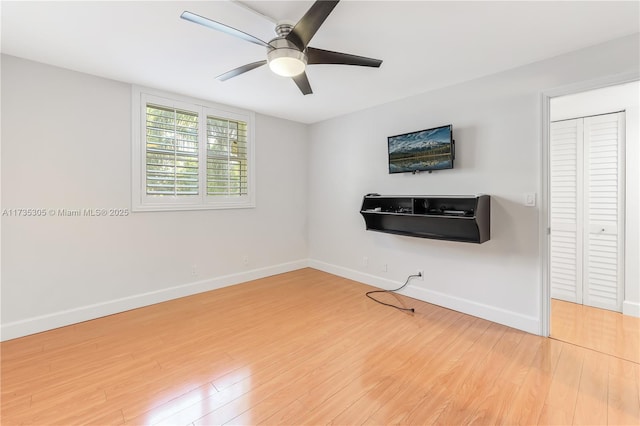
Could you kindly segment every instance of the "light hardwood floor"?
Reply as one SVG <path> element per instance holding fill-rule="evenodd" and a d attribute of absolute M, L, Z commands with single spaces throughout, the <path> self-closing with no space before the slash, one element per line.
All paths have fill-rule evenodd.
<path fill-rule="evenodd" d="M 555 299 L 551 299 L 551 337 L 631 361 L 640 364 L 640 318 L 624 315 L 620 313 Z"/>
<path fill-rule="evenodd" d="M 379 424 L 637 424 L 640 420 L 639 364 L 559 341 L 536 336 L 402 296 L 387 295 L 387 299 L 416 309 L 415 315 L 374 303 L 363 295 L 371 287 L 311 269 L 304 269 L 2 343 L 2 424 L 98 424 L 171 424 L 186 425 L 225 424 L 368 425 Z"/>

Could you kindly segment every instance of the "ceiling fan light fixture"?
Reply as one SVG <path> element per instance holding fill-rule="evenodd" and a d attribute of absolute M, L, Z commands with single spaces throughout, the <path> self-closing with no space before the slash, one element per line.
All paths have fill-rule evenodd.
<path fill-rule="evenodd" d="M 295 49 L 287 48 L 272 49 L 268 54 L 268 63 L 271 70 L 278 75 L 286 77 L 292 77 L 300 74 L 304 72 L 307 64 L 307 59 L 305 54 Z"/>

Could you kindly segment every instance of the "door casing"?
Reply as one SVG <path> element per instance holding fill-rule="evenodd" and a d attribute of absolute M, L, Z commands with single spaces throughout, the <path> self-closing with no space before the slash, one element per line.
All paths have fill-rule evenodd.
<path fill-rule="evenodd" d="M 550 112 L 550 103 L 552 98 L 631 82 L 640 80 L 640 72 L 636 71 L 604 77 L 546 90 L 541 93 L 541 122 L 540 173 L 540 186 L 541 190 L 539 218 L 539 251 L 541 278 L 540 329 L 540 335 L 548 337 L 550 333 L 550 306 L 549 249 L 549 230 L 550 226 L 549 207 L 549 168 L 550 154 L 549 150 Z"/>

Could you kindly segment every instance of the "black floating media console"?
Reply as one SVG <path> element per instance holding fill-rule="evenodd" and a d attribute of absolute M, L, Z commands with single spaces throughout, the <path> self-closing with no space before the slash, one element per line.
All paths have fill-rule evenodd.
<path fill-rule="evenodd" d="M 388 196 L 373 194 L 369 194 L 364 197 L 360 212 L 364 218 L 367 230 L 417 237 L 475 243 L 482 243 L 490 239 L 490 195 L 464 196 Z"/>

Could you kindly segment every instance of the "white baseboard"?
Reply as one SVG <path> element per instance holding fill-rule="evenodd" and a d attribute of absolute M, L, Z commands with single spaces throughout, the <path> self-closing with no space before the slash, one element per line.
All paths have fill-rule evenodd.
<path fill-rule="evenodd" d="M 305 259 L 262 268 L 255 269 L 199 281 L 160 290 L 67 310 L 4 324 L 1 325 L 0 341 L 8 340 L 69 325 L 162 302 L 245 282 L 307 267 L 309 262 Z"/>
<path fill-rule="evenodd" d="M 422 288 L 415 285 L 409 285 L 399 293 L 416 299 L 491 321 L 524 331 L 533 334 L 539 335 L 541 330 L 539 318 L 524 315 L 492 306 L 479 303 L 469 300 Z M 350 269 L 315 260 L 309 260 L 308 266 L 317 269 L 359 282 L 385 289 L 398 288 L 402 283 L 400 283 Z"/>
<path fill-rule="evenodd" d="M 624 301 L 623 304 L 622 314 L 627 315 L 635 317 L 640 317 L 640 303 L 627 301 Z"/>
<path fill-rule="evenodd" d="M 540 335 L 541 328 L 539 319 L 535 317 L 526 316 L 516 312 L 507 310 L 457 297 L 415 286 L 409 285 L 403 294 L 421 300 L 484 319 L 524 331 L 533 334 Z"/>

